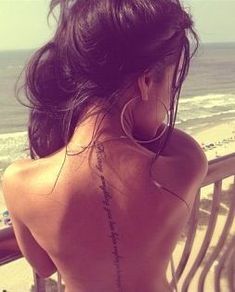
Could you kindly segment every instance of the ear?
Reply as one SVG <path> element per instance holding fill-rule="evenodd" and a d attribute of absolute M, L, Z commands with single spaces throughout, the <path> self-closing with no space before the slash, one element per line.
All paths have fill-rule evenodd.
<path fill-rule="evenodd" d="M 144 72 L 138 79 L 138 85 L 141 95 L 142 100 L 144 101 L 148 101 L 149 97 L 149 92 L 151 85 L 152 80 L 151 79 L 150 74 L 148 72 Z"/>

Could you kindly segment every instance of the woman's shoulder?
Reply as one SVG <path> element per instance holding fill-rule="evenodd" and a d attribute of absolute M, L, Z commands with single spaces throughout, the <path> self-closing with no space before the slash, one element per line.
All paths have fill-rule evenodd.
<path fill-rule="evenodd" d="M 189 177 L 193 180 L 197 180 L 197 179 L 201 180 L 201 177 L 205 177 L 208 171 L 208 161 L 206 155 L 198 141 L 194 137 L 183 131 L 179 129 L 174 129 L 170 142 L 167 146 L 165 151 L 171 153 L 170 157 L 176 158 L 172 160 L 173 164 L 178 163 L 182 172 L 185 176 L 185 178 Z"/>
<path fill-rule="evenodd" d="M 22 158 L 14 161 L 6 167 L 3 173 L 2 181 L 14 180 L 19 178 L 20 180 L 22 172 L 30 167 L 30 166 L 34 161 L 33 159 L 27 158 Z M 17 182 L 19 182 L 18 179 Z"/>
<path fill-rule="evenodd" d="M 200 145 L 192 136 L 176 128 L 173 132 L 168 144 L 159 156 L 154 160 L 154 146 L 156 150 L 157 146 L 152 144 L 148 149 L 152 151 L 153 155 L 146 160 L 150 161 L 147 164 L 146 173 L 150 173 L 147 168 L 152 167 L 152 178 L 149 176 L 142 177 L 145 182 L 141 183 L 145 186 L 143 191 L 154 192 L 159 193 L 159 185 L 164 187 L 164 191 L 161 188 L 161 192 L 169 193 L 173 193 L 188 203 L 192 205 L 198 190 L 204 179 L 208 171 L 208 161 L 205 154 Z M 139 177 L 139 182 L 141 179 L 141 174 Z M 152 183 L 154 179 L 156 183 Z"/>
<path fill-rule="evenodd" d="M 21 181 L 23 186 L 24 182 L 25 183 L 24 179 L 26 179 L 30 171 L 32 172 L 32 169 L 36 167 L 37 168 L 41 162 L 40 160 L 34 160 L 29 158 L 25 158 L 23 159 L 19 159 L 10 164 L 4 171 L 3 176 L 3 181 L 10 180 L 12 180 L 17 181 L 18 185 Z"/>
<path fill-rule="evenodd" d="M 35 160 L 28 158 L 20 159 L 15 161 L 6 168 L 3 174 L 2 181 L 6 196 L 9 196 L 16 200 L 20 200 L 24 201 L 24 199 L 28 193 L 33 193 L 34 188 L 40 189 L 40 187 L 45 188 L 46 186 L 46 177 L 48 177 L 49 169 L 46 173 L 45 170 L 47 169 L 47 165 L 39 159 Z M 43 176 L 45 178 L 42 180 Z M 42 175 L 37 175 L 40 174 Z"/>
<path fill-rule="evenodd" d="M 19 159 L 10 164 L 4 171 L 3 174 L 2 180 L 3 190 L 5 190 L 5 194 L 8 196 L 19 196 L 22 194 L 22 190 L 24 189 L 28 189 L 31 176 L 33 167 L 35 168 L 35 163 L 39 165 L 39 161 L 36 161 L 29 158 L 25 158 L 23 159 Z"/>
<path fill-rule="evenodd" d="M 24 196 L 22 196 L 23 185 L 26 183 L 27 179 L 22 179 L 22 172 L 29 163 L 31 163 L 31 159 L 21 159 L 15 161 L 8 166 L 4 171 L 2 179 L 2 185 L 3 193 L 6 205 L 8 210 L 12 213 L 10 214 L 18 217 L 19 213 L 24 212 L 19 210 L 22 209 L 21 200 Z"/>
<path fill-rule="evenodd" d="M 195 158 L 195 160 L 199 160 L 197 159 L 200 158 L 200 162 L 204 161 L 205 165 L 207 163 L 207 159 L 205 154 L 202 148 L 198 142 L 194 137 L 180 129 L 176 128 L 174 128 L 167 144 L 165 148 L 162 153 L 163 156 L 180 157 L 185 158 L 186 156 L 191 158 L 191 159 Z"/>

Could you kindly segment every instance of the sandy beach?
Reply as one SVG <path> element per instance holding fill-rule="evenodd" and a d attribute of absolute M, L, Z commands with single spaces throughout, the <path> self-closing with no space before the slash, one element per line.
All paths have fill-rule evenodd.
<path fill-rule="evenodd" d="M 206 129 L 193 136 L 198 142 L 201 145 L 205 152 L 208 160 L 211 160 L 217 157 L 224 156 L 233 153 L 235 153 L 235 121 L 220 124 L 208 129 Z"/>
<path fill-rule="evenodd" d="M 193 136 L 196 141 L 200 144 L 205 153 L 207 157 L 208 161 L 213 159 L 233 153 L 235 153 L 235 120 L 230 122 L 222 123 L 213 127 L 205 129 L 198 133 Z M 33 280 L 32 275 L 32 270 L 24 259 L 22 259 L 13 263 L 0 267 L 0 292 L 2 292 L 4 289 L 8 292 L 29 292 Z M 175 262 L 177 264 L 183 245 L 180 241 L 176 248 L 174 254 L 175 258 Z M 0 187 L 0 214 L 6 209 L 2 193 L 1 186 Z M 223 185 L 224 189 L 228 188 L 231 184 L 231 179 L 226 179 Z M 200 241 L 203 236 L 198 236 L 195 242 L 195 246 L 200 246 Z M 209 192 L 211 192 L 211 187 L 209 186 L 206 191 L 203 192 L 203 196 L 207 197 Z M 0 222 L 0 228 L 4 228 L 3 222 Z M 222 225 L 218 227 L 219 234 Z M 222 216 L 221 220 L 226 216 Z M 55 279 L 56 275 L 52 277 Z"/>

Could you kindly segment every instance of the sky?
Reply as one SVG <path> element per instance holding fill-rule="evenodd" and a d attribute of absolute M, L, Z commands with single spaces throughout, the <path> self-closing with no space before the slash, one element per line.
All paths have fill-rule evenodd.
<path fill-rule="evenodd" d="M 55 23 L 51 17 L 51 27 L 48 26 L 47 21 L 47 14 L 49 10 L 49 0 L 0 0 L 0 50 L 34 49 L 39 47 L 46 43 L 50 38 L 53 35 Z M 189 8 L 194 18 L 196 28 L 201 40 L 203 43 L 214 42 L 235 42 L 235 0 L 183 0 L 184 5 Z"/>

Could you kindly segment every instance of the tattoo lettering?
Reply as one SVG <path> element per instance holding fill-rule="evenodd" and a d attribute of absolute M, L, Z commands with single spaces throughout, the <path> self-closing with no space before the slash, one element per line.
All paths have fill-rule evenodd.
<path fill-rule="evenodd" d="M 104 154 L 104 147 L 102 143 L 98 142 L 98 144 L 96 141 L 95 146 L 96 151 L 97 163 L 96 168 L 98 169 L 100 178 L 101 180 L 101 184 L 99 187 L 102 192 L 104 196 L 104 199 L 102 200 L 103 206 L 103 208 L 106 213 L 110 229 L 110 233 L 112 233 L 108 236 L 111 238 L 113 247 L 113 252 L 112 250 L 113 258 L 113 262 L 115 266 L 116 272 L 116 280 L 117 284 L 118 292 L 122 292 L 123 290 L 121 283 L 121 276 L 120 261 L 123 257 L 119 255 L 118 250 L 118 242 L 120 242 L 119 234 L 116 232 L 115 227 L 116 223 L 113 219 L 113 218 L 110 207 L 112 197 L 108 190 L 107 191 L 107 186 L 105 178 L 103 174 L 103 169 L 102 158 Z"/>

